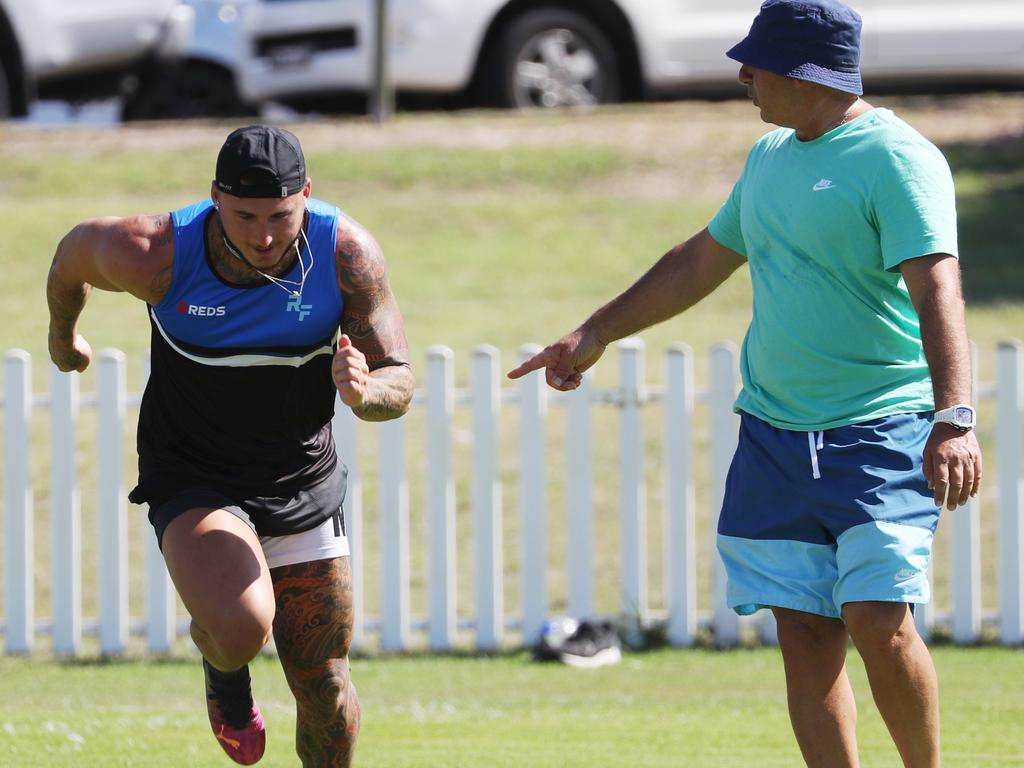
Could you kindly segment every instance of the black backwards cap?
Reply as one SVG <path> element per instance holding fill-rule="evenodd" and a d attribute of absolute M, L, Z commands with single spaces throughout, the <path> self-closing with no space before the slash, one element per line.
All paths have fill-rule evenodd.
<path fill-rule="evenodd" d="M 283 128 L 263 125 L 251 125 L 234 131 L 226 139 L 217 157 L 215 183 L 218 189 L 233 196 L 248 198 L 286 197 L 300 192 L 304 187 L 306 179 L 305 161 L 298 137 Z"/>

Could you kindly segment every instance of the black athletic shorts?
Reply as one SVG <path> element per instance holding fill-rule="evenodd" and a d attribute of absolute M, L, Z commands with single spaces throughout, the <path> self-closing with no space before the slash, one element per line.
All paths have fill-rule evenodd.
<path fill-rule="evenodd" d="M 164 531 L 172 520 L 191 509 L 200 507 L 221 508 L 233 513 L 245 522 L 260 536 L 282 536 L 305 532 L 318 526 L 339 513 L 346 495 L 347 467 L 339 460 L 333 472 L 325 480 L 286 496 L 247 496 L 243 493 L 192 478 L 181 481 L 180 489 L 150 502 L 149 518 L 161 546 Z M 128 498 L 136 503 L 144 500 L 135 498 L 137 489 Z M 340 522 L 344 536 L 344 522 L 341 516 Z"/>

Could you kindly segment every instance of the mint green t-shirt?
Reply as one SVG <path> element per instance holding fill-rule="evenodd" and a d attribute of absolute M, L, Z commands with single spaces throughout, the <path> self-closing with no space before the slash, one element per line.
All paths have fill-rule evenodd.
<path fill-rule="evenodd" d="M 754 145 L 732 194 L 708 226 L 711 237 L 747 258 L 753 283 L 753 318 L 744 340 L 741 359 L 742 389 L 735 407 L 783 429 L 810 431 L 856 423 L 896 413 L 933 410 L 931 378 L 922 348 L 919 320 L 898 266 L 905 260 L 935 253 L 958 255 L 954 190 L 949 167 L 939 150 L 888 109 L 874 109 L 810 142 L 799 141 L 792 129 L 778 129 L 764 136 Z"/>

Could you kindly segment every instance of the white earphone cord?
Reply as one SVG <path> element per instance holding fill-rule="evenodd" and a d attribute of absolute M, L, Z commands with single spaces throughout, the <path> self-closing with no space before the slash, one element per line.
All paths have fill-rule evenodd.
<path fill-rule="evenodd" d="M 269 275 L 252 265 L 233 246 L 222 232 L 222 240 L 229 252 L 263 277 L 283 290 L 289 295 L 301 297 L 303 292 L 306 279 L 314 264 L 314 256 L 304 229 L 300 227 L 300 234 L 305 243 L 310 259 L 308 267 L 303 263 L 297 237 L 294 243 L 301 272 L 300 281 L 279 278 Z M 284 284 L 297 285 L 298 289 L 290 289 Z"/>

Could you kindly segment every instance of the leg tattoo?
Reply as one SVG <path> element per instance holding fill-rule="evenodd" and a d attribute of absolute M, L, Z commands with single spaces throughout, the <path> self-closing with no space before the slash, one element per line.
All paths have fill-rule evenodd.
<path fill-rule="evenodd" d="M 277 604 L 277 611 L 273 627 L 277 649 L 287 679 L 297 703 L 296 749 L 305 768 L 349 767 L 351 763 L 360 723 L 358 699 L 350 678 L 348 654 L 353 628 L 352 586 L 350 565 L 347 557 L 277 567 L 271 570 Z"/>

